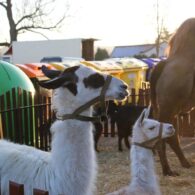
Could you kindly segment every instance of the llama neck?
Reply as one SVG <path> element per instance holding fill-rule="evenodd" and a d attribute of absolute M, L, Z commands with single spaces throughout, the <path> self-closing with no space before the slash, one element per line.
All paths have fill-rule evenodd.
<path fill-rule="evenodd" d="M 55 167 L 56 168 L 58 167 L 60 172 L 62 172 L 62 167 L 73 167 L 75 168 L 83 165 L 84 164 L 89 164 L 89 162 L 93 162 L 93 159 L 95 159 L 93 144 L 92 126 L 91 122 L 85 122 L 77 120 L 71 120 L 66 120 L 62 121 L 58 120 L 53 124 L 51 128 L 52 136 L 52 151 L 51 149 L 52 157 L 52 163 Z M 91 115 L 92 110 L 91 108 L 87 110 L 86 109 L 85 114 L 89 116 Z M 90 164 L 89 167 L 90 169 Z"/>
<path fill-rule="evenodd" d="M 156 176 L 155 171 L 154 159 L 152 150 L 147 149 L 134 145 L 132 145 L 131 152 L 131 167 L 132 183 L 134 184 L 138 184 L 142 186 L 148 185 L 147 186 L 153 185 L 156 186 L 157 180 Z"/>

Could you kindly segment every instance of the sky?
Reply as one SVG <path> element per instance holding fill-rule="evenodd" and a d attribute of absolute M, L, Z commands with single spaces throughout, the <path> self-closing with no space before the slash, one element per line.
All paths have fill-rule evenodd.
<path fill-rule="evenodd" d="M 69 1 L 69 17 L 66 18 L 60 30 L 54 32 L 44 31 L 44 34 L 50 39 L 88 38 L 95 38 L 99 40 L 95 43 L 98 46 L 136 45 L 137 44 L 153 43 L 157 35 L 156 24 L 156 15 L 157 9 L 156 4 L 157 0 L 58 0 L 54 7 L 54 11 L 51 15 L 51 19 L 59 18 L 66 10 L 66 1 Z M 163 24 L 171 33 L 175 31 L 184 20 L 191 17 L 195 17 L 195 0 L 159 0 L 159 10 L 160 20 L 161 22 L 163 17 Z M 1 36 L 0 41 L 5 40 L 9 40 L 9 35 L 8 37 L 9 29 L 6 17 L 4 12 L 0 11 L 0 19 L 1 23 L 0 32 Z M 18 37 L 19 41 L 45 40 L 45 38 L 37 34 L 25 33 Z M 12 1 L 19 2 L 23 0 L 14 0 Z"/>

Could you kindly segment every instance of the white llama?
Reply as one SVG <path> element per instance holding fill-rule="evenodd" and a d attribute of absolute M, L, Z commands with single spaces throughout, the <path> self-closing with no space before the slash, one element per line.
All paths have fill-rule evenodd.
<path fill-rule="evenodd" d="M 151 109 L 144 109 L 144 110 L 134 125 L 133 129 L 132 144 L 130 153 L 131 161 L 131 182 L 128 186 L 121 189 L 112 193 L 106 195 L 159 195 L 161 194 L 157 176 L 156 177 L 155 168 L 153 153 L 153 150 L 160 139 L 169 137 L 173 135 L 175 130 L 171 124 L 165 123 L 161 123 L 155 120 L 148 119 L 149 111 Z"/>
<path fill-rule="evenodd" d="M 10 180 L 19 183 L 24 184 L 25 195 L 33 195 L 33 188 L 36 188 L 49 191 L 49 195 L 91 195 L 95 192 L 96 169 L 96 159 L 94 149 L 92 130 L 92 125 L 90 121 L 92 114 L 92 104 L 100 100 L 107 100 L 114 99 L 121 100 L 126 98 L 129 94 L 126 83 L 118 79 L 99 72 L 81 64 L 80 65 L 68 68 L 64 72 L 49 70 L 44 66 L 43 72 L 52 79 L 42 82 L 41 86 L 49 89 L 53 89 L 52 106 L 56 114 L 57 120 L 51 125 L 52 141 L 52 147 L 51 152 L 45 152 L 26 145 L 15 144 L 5 140 L 0 140 L 0 171 L 1 195 L 9 195 L 8 185 Z M 82 109 L 74 115 L 71 114 L 88 102 L 90 102 Z M 89 101 L 93 99 L 95 101 Z M 109 79 L 110 83 L 107 82 Z"/>

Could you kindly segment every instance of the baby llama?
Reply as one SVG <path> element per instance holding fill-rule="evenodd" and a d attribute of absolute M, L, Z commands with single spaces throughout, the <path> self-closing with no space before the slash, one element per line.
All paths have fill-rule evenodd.
<path fill-rule="evenodd" d="M 45 152 L 26 145 L 15 144 L 5 140 L 0 140 L 0 171 L 1 195 L 9 195 L 8 185 L 10 180 L 19 183 L 24 184 L 24 191 L 25 195 L 32 195 L 35 188 L 49 191 L 49 195 L 93 195 L 95 190 L 96 170 L 96 159 L 94 149 L 91 120 L 93 120 L 92 113 L 92 105 L 97 102 L 111 99 L 124 100 L 129 94 L 126 83 L 118 79 L 96 71 L 96 70 L 80 64 L 80 65 L 68 68 L 64 72 L 49 70 L 45 67 L 42 68 L 44 74 L 51 79 L 40 83 L 41 86 L 49 89 L 53 89 L 52 100 L 52 107 L 56 114 L 57 119 L 51 126 L 52 139 L 51 148 L 51 152 Z"/>
<path fill-rule="evenodd" d="M 161 123 L 155 120 L 148 119 L 149 112 L 149 108 L 144 110 L 134 125 L 133 129 L 132 144 L 130 153 L 131 161 L 131 182 L 128 186 L 121 189 L 115 192 L 106 195 L 161 195 L 158 179 L 155 173 L 155 167 L 153 154 L 153 150 L 160 139 L 169 137 L 173 135 L 175 130 L 171 124 L 165 123 Z"/>

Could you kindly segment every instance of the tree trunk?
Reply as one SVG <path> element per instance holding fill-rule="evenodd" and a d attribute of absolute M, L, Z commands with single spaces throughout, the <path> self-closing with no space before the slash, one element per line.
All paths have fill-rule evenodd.
<path fill-rule="evenodd" d="M 7 0 L 7 9 L 6 7 L 7 11 L 7 15 L 10 27 L 10 43 L 14 42 L 12 41 L 17 41 L 17 31 L 15 22 L 13 18 L 12 7 L 12 5 L 11 0 Z"/>
<path fill-rule="evenodd" d="M 159 53 L 160 45 L 160 36 L 158 35 L 156 42 L 156 56 L 159 57 Z"/>

